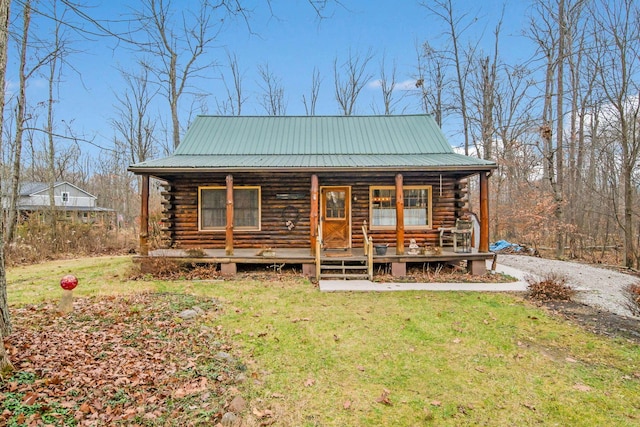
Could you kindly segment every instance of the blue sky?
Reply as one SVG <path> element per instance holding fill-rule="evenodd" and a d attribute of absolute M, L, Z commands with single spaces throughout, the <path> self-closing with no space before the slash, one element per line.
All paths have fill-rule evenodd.
<path fill-rule="evenodd" d="M 374 83 L 384 54 L 388 64 L 397 63 L 397 81 L 411 81 L 416 65 L 416 45 L 428 41 L 436 45 L 443 44 L 442 25 L 416 0 L 342 0 L 342 5 L 330 5 L 326 19 L 319 20 L 306 0 L 272 0 L 271 11 L 262 1 L 254 0 L 255 8 L 250 21 L 251 33 L 242 21 L 228 22 L 208 57 L 222 66 L 210 70 L 209 79 L 198 82 L 198 89 L 207 93 L 207 113 L 216 114 L 216 96 L 223 96 L 220 73 L 225 72 L 226 50 L 236 54 L 244 77 L 244 94 L 248 99 L 243 109 L 244 115 L 261 115 L 266 114 L 256 99 L 260 93 L 257 66 L 267 64 L 284 88 L 288 115 L 305 115 L 302 94 L 309 94 L 313 69 L 318 68 L 322 79 L 317 114 L 331 115 L 340 113 L 334 97 L 333 61 L 345 62 L 350 52 L 363 55 L 370 50 L 374 57 L 368 71 L 372 79 L 359 98 L 356 113 L 362 115 L 374 114 L 373 103 L 381 108 L 380 91 Z M 81 51 L 67 58 L 76 71 L 66 68 L 55 117 L 73 125 L 77 134 L 93 138 L 96 144 L 107 147 L 112 146 L 113 132 L 108 122 L 115 117 L 116 95 L 125 89 L 118 67 L 133 68 L 135 53 L 105 37 L 75 42 L 74 47 Z M 498 21 L 503 5 L 502 0 L 456 1 L 456 10 L 478 20 L 468 29 L 469 40 L 478 40 L 490 49 L 493 42 L 492 31 Z M 512 0 L 506 5 L 501 52 L 514 62 L 523 60 L 532 53 L 527 50 L 528 43 L 519 35 L 526 22 L 525 13 L 526 2 Z M 89 14 L 100 19 L 117 20 L 126 18 L 134 0 L 90 0 Z M 408 98 L 395 113 L 420 113 L 419 105 L 412 98 Z M 32 104 L 44 94 L 44 81 L 35 81 L 31 83 Z M 454 122 L 448 122 L 446 131 L 455 146 L 457 130 Z M 166 117 L 166 101 L 159 99 L 155 111 Z M 195 0 L 173 1 L 177 5 L 198 4 Z M 182 107 L 185 111 L 190 101 L 184 100 Z M 11 82 L 12 70 L 7 73 Z"/>

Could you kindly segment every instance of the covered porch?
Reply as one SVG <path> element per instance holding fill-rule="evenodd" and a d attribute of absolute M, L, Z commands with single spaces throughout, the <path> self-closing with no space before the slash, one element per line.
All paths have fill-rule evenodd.
<path fill-rule="evenodd" d="M 227 255 L 224 249 L 157 249 L 149 251 L 148 256 L 139 256 L 138 260 L 153 258 L 163 258 L 185 263 L 218 264 L 223 275 L 234 275 L 240 265 L 273 265 L 279 268 L 292 265 L 299 266 L 304 275 L 316 278 L 350 278 L 345 276 L 355 275 L 351 278 L 364 278 L 372 279 L 379 267 L 387 265 L 395 276 L 405 276 L 407 263 L 447 263 L 459 265 L 465 261 L 467 270 L 472 274 L 485 274 L 486 261 L 494 258 L 494 253 L 483 253 L 473 249 L 467 253 L 455 252 L 449 247 L 443 248 L 440 253 L 424 254 L 396 254 L 395 248 L 389 247 L 386 254 L 365 253 L 365 248 L 355 248 L 345 251 L 322 250 L 317 254 L 312 254 L 305 248 L 272 248 L 267 252 L 249 248 L 237 248 L 232 255 Z M 361 266 L 360 273 L 349 268 L 350 265 Z M 324 265 L 326 272 L 321 272 Z"/>

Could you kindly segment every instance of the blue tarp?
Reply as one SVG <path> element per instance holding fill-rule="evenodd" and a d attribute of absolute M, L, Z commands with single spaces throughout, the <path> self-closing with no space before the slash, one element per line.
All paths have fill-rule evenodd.
<path fill-rule="evenodd" d="M 505 240 L 499 240 L 492 244 L 491 244 L 489 248 L 491 252 L 496 252 L 503 251 L 509 249 L 513 251 L 519 251 L 523 249 L 522 247 L 516 244 L 513 244 Z"/>

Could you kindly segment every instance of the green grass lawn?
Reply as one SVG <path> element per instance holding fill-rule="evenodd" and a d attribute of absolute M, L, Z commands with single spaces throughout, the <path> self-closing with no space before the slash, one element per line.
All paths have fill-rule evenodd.
<path fill-rule="evenodd" d="M 261 425 L 261 415 L 268 411 L 277 426 L 449 426 L 472 425 L 509 426 L 533 425 L 583 426 L 640 425 L 640 349 L 634 343 L 597 336 L 546 314 L 516 295 L 448 292 L 322 293 L 304 278 L 274 275 L 268 280 L 164 281 L 127 281 L 131 263 L 130 257 L 105 257 L 47 263 L 8 270 L 8 296 L 11 305 L 56 300 L 62 295 L 58 283 L 63 274 L 74 273 L 80 282 L 75 294 L 88 296 L 145 291 L 183 293 L 216 298 L 223 308 L 210 323 L 224 330 L 234 346 L 233 354 L 247 365 L 250 380 L 237 387 L 249 404 L 243 417 L 246 425 Z"/>

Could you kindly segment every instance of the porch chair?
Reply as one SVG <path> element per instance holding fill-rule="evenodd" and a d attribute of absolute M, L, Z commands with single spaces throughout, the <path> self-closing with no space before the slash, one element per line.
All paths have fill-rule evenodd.
<path fill-rule="evenodd" d="M 473 221 L 460 219 L 458 218 L 456 221 L 455 227 L 451 228 L 439 228 L 440 234 L 439 238 L 441 248 L 445 242 L 452 242 L 454 252 L 458 252 L 458 242 L 461 246 L 460 252 L 471 252 L 471 237 L 473 229 Z"/>

